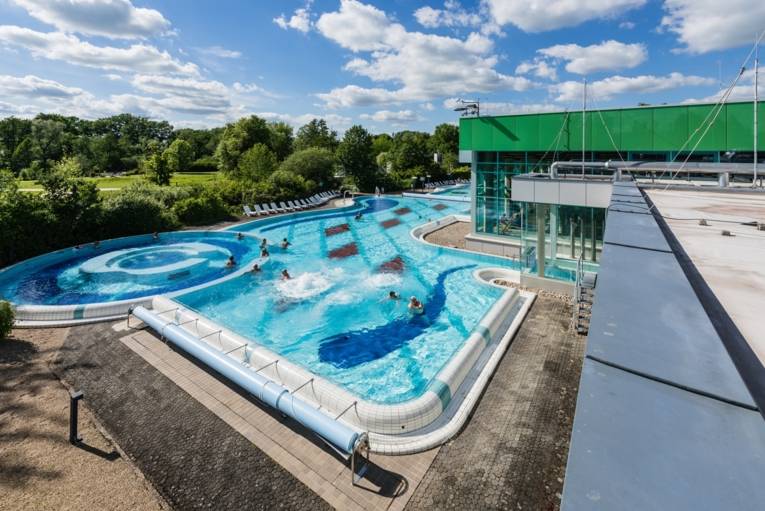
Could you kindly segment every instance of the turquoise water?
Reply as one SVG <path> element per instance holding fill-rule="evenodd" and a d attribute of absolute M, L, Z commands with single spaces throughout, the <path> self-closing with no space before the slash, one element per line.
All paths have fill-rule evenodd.
<path fill-rule="evenodd" d="M 139 236 L 106 241 L 97 246 L 92 244 L 51 253 L 25 261 L 0 272 L 0 296 L 18 305 L 64 305 L 109 302 L 171 292 L 208 282 L 229 275 L 233 269 L 225 267 L 230 255 L 241 264 L 246 264 L 259 255 L 258 240 L 250 237 L 239 240 L 234 232 L 174 232 L 161 234 L 157 241 L 150 236 Z"/>
<path fill-rule="evenodd" d="M 180 297 L 176 300 L 261 345 L 371 401 L 383 403 L 402 402 L 420 396 L 437 373 L 464 342 L 469 333 L 504 291 L 475 281 L 471 273 L 480 266 L 511 266 L 510 260 L 432 247 L 410 237 L 411 228 L 445 215 L 465 212 L 465 204 L 388 197 L 361 199 L 359 206 L 342 211 L 277 217 L 236 227 L 269 240 L 270 259 L 260 273 L 248 274 Z M 406 307 L 409 296 L 416 296 L 426 304 L 423 315 L 411 315 Z M 293 244 L 284 251 L 277 244 L 285 237 Z M 293 279 L 281 281 L 280 272 L 286 268 Z M 388 300 L 389 290 L 399 294 L 402 300 Z M 362 220 L 353 219 L 357 210 L 363 210 Z"/>
<path fill-rule="evenodd" d="M 464 196 L 468 196 L 470 192 L 470 184 L 464 184 L 466 185 L 461 185 L 448 188 L 442 191 L 432 192 L 432 194 L 437 195 L 447 195 Z"/>

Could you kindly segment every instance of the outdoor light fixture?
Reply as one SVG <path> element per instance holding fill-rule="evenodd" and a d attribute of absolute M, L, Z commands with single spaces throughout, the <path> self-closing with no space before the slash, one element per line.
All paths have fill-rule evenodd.
<path fill-rule="evenodd" d="M 480 117 L 480 103 L 477 99 L 476 101 L 459 99 L 455 101 L 461 105 L 454 109 L 454 111 L 461 112 L 462 117 L 471 116 Z"/>
<path fill-rule="evenodd" d="M 82 441 L 82 439 L 78 434 L 78 402 L 85 396 L 81 391 L 70 393 L 70 413 L 69 442 L 74 445 Z"/>

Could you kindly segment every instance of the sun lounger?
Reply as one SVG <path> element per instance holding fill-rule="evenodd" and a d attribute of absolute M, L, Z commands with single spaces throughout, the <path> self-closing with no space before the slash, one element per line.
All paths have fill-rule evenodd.
<path fill-rule="evenodd" d="M 287 205 L 293 208 L 293 210 L 301 210 L 304 208 L 292 201 L 287 201 Z"/>
<path fill-rule="evenodd" d="M 294 211 L 294 208 L 289 206 L 282 201 L 282 202 L 279 203 L 279 206 L 285 211 Z"/>
<path fill-rule="evenodd" d="M 275 202 L 271 202 L 273 203 L 269 203 L 269 206 L 272 211 L 276 213 L 282 213 L 286 211 L 278 206 L 277 206 Z"/>
<path fill-rule="evenodd" d="M 256 214 L 253 210 L 252 212 L 251 208 L 247 205 L 243 205 L 243 211 L 245 215 L 249 217 L 256 216 L 257 212 Z"/>
<path fill-rule="evenodd" d="M 262 207 L 256 204 L 254 206 L 256 214 L 259 215 L 268 215 L 269 213 L 268 211 L 263 209 Z"/>

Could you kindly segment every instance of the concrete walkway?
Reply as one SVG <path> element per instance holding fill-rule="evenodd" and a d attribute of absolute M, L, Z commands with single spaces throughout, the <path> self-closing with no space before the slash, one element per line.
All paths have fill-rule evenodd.
<path fill-rule="evenodd" d="M 406 509 L 482 509 L 531 509 L 538 510 L 558 509 L 559 505 L 585 344 L 585 338 L 568 331 L 571 306 L 561 299 L 540 293 L 465 429 L 450 442 L 443 446 Z"/>

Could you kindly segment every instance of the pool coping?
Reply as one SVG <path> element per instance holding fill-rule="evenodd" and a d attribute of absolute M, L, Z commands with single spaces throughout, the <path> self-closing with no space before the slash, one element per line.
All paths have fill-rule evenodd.
<path fill-rule="evenodd" d="M 446 195 L 447 194 L 441 195 L 429 193 L 425 193 L 403 192 L 402 196 L 407 198 L 411 198 L 429 200 L 439 200 L 451 202 L 470 203 L 472 199 L 468 196 Z"/>
<path fill-rule="evenodd" d="M 87 304 L 57 305 L 13 305 L 15 313 L 15 327 L 22 328 L 57 327 L 108 321 L 125 317 L 131 308 L 141 305 L 150 308 L 153 299 L 158 296 L 174 297 L 228 281 L 249 272 L 252 264 L 266 265 L 268 259 L 256 257 L 241 267 L 224 276 L 214 280 L 174 291 L 109 302 L 99 302 Z M 21 265 L 40 257 L 53 256 L 54 261 L 62 256 L 71 254 L 75 250 L 84 250 L 68 247 L 18 262 L 0 270 L 0 274 L 17 269 Z M 111 243 L 144 240 L 152 240 L 152 234 L 143 234 L 100 241 L 101 246 Z M 226 232 L 222 230 L 186 230 L 162 232 L 158 235 L 178 235 L 200 233 L 210 236 Z M 259 239 L 259 237 L 246 233 L 240 233 L 250 238 Z M 117 250 L 124 247 L 114 247 Z"/>

